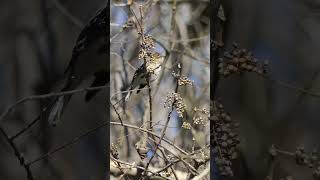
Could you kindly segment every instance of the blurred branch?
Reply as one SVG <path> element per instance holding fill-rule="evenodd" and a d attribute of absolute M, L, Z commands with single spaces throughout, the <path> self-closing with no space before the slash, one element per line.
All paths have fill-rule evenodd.
<path fill-rule="evenodd" d="M 63 15 L 74 24 L 81 29 L 84 27 L 84 23 L 70 13 L 58 0 L 51 0 L 51 1 L 54 5 L 61 13 Z"/>
<path fill-rule="evenodd" d="M 42 9 L 41 7 L 42 19 L 42 23 L 44 27 L 45 31 L 46 44 L 44 48 L 42 47 L 42 56 L 39 56 L 39 61 L 45 61 L 46 63 L 46 68 L 45 66 L 46 73 L 43 73 L 44 78 L 43 79 L 44 82 L 47 82 L 47 80 L 52 80 L 56 72 L 56 39 L 55 34 L 53 30 L 53 27 L 51 15 L 50 10 L 49 12 L 48 0 L 43 0 L 41 1 Z"/>
<path fill-rule="evenodd" d="M 177 49 L 173 49 L 172 52 L 176 52 L 181 53 L 184 55 L 189 56 L 187 57 L 193 58 L 191 59 L 205 64 L 209 65 L 210 63 L 209 59 L 204 58 L 200 58 L 196 57 L 195 56 L 191 54 Z M 202 60 L 203 59 L 205 60 Z"/>
<path fill-rule="evenodd" d="M 223 43 L 222 38 L 222 33 L 221 31 L 222 27 L 222 23 L 218 16 L 219 8 L 221 7 L 221 3 L 220 0 L 211 0 L 210 3 L 211 8 L 210 15 L 211 19 L 212 17 L 212 23 L 210 23 L 210 35 L 211 33 L 210 40 L 210 58 L 213 62 L 214 63 L 210 63 L 210 68 L 212 71 L 211 73 L 212 81 L 210 89 L 210 97 L 212 105 L 213 107 L 214 105 L 216 92 L 220 77 L 219 76 L 219 62 L 218 58 L 221 56 Z M 211 163 L 212 163 L 211 167 L 215 167 L 216 163 L 215 160 L 216 158 L 213 149 L 215 148 L 214 144 L 217 144 L 218 140 L 215 132 L 216 128 L 213 122 L 210 122 L 210 150 L 211 148 L 210 156 L 212 159 Z M 213 108 L 210 108 L 210 115 L 212 115 L 213 111 L 212 113 Z M 218 148 L 219 154 L 221 156 L 220 148 Z M 220 39 L 220 44 L 219 42 Z"/>
<path fill-rule="evenodd" d="M 179 40 L 172 39 L 169 37 L 161 37 L 158 39 L 166 40 L 172 42 L 178 43 L 185 42 L 191 42 L 198 41 L 208 38 L 208 35 L 203 35 L 205 36 L 195 37 L 197 38 L 182 39 L 177 39 Z"/>
<path fill-rule="evenodd" d="M 7 109 L 7 110 L 2 113 L 0 117 L 0 122 L 10 113 L 19 105 L 27 101 L 29 101 L 43 99 L 54 97 L 58 97 L 61 96 L 74 94 L 82 92 L 99 90 L 108 88 L 109 87 L 109 83 L 108 85 L 102 86 L 93 87 L 80 89 L 55 93 L 51 93 L 42 95 L 35 95 L 23 98 L 8 108 Z M 28 130 L 30 128 L 37 122 L 41 119 L 38 117 L 27 125 L 27 126 L 10 138 L 12 140 L 16 139 L 18 137 Z M 41 111 L 43 112 L 47 109 L 45 108 Z"/>
<path fill-rule="evenodd" d="M 12 149 L 13 149 L 14 153 L 14 154 L 19 161 L 21 166 L 23 166 L 23 167 L 25 170 L 26 171 L 28 180 L 34 180 L 34 177 L 30 169 L 30 165 L 26 164 L 25 161 L 25 160 L 23 156 L 20 152 L 17 147 L 14 143 L 13 140 L 11 140 L 7 133 L 6 133 L 2 127 L 0 127 L 0 131 L 1 133 L 5 138 L 5 139 Z"/>
<path fill-rule="evenodd" d="M 306 87 L 308 88 L 303 88 L 295 86 L 289 83 L 275 79 L 272 78 L 267 76 L 262 76 L 265 78 L 275 84 L 285 88 L 300 92 L 303 94 L 305 94 L 313 97 L 320 98 L 320 93 L 309 91 L 310 88 Z"/>
<path fill-rule="evenodd" d="M 84 137 L 85 137 L 99 129 L 109 124 L 108 122 L 105 123 L 95 128 L 94 128 L 75 138 L 71 141 L 59 147 L 32 161 L 28 163 L 26 163 L 24 158 L 13 141 L 29 129 L 37 122 L 41 119 L 37 118 L 16 134 L 15 135 L 10 137 L 4 130 L 1 126 L 0 129 L 1 134 L 5 137 L 5 139 L 10 146 L 13 150 L 15 155 L 27 173 L 28 180 L 34 180 L 30 167 L 33 164 L 48 157 L 53 154 L 61 150 L 66 148 L 71 145 L 74 144 Z M 100 90 L 109 87 L 109 85 L 105 85 L 105 86 L 86 88 L 69 91 L 55 93 L 51 93 L 42 95 L 35 95 L 27 97 L 24 98 L 18 101 L 1 114 L 0 118 L 0 122 L 19 105 L 27 101 L 36 100 L 47 98 L 62 96 L 70 94 L 81 93 L 79 92 L 89 91 Z"/>
<path fill-rule="evenodd" d="M 220 0 L 212 0 L 214 1 L 210 1 L 211 5 L 211 11 L 212 23 L 210 23 L 211 34 L 210 45 L 211 52 L 210 55 L 210 59 L 213 60 L 212 67 L 211 69 L 213 70 L 212 74 L 213 76 L 212 83 L 211 98 L 213 101 L 215 98 L 216 90 L 218 85 L 219 79 L 219 68 L 218 70 L 219 63 L 218 58 L 221 56 L 223 43 L 222 38 L 222 23 L 218 16 L 219 8 L 221 7 Z"/>
<path fill-rule="evenodd" d="M 27 166 L 30 166 L 35 163 L 44 159 L 48 158 L 52 155 L 76 143 L 85 137 L 97 131 L 97 130 L 106 126 L 110 123 L 108 122 L 104 122 L 98 126 L 87 131 L 83 133 L 79 136 L 76 137 L 70 141 L 62 145 L 47 153 L 33 160 L 28 163 L 27 162 Z"/>
<path fill-rule="evenodd" d="M 175 19 L 177 5 L 176 0 L 171 1 L 173 2 L 171 10 L 171 15 L 170 30 L 168 34 L 169 39 L 173 39 L 175 38 L 174 36 L 175 28 L 176 24 Z M 172 50 L 173 50 L 176 43 L 173 41 L 169 41 L 169 46 L 167 50 L 165 51 L 169 53 L 163 63 L 165 67 L 167 63 L 170 58 L 172 58 Z M 160 84 L 164 76 L 164 71 L 161 71 L 160 77 L 158 81 L 157 85 L 161 85 Z M 159 89 L 156 89 L 155 94 L 157 93 Z M 159 42 L 159 40 L 157 40 L 155 41 Z M 164 48 L 166 47 L 164 46 L 163 46 Z"/>

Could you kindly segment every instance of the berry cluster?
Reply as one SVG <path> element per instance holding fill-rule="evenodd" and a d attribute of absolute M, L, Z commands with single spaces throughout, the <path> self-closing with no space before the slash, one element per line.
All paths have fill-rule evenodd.
<path fill-rule="evenodd" d="M 141 43 L 140 44 L 140 52 L 142 51 L 149 52 L 153 51 L 155 47 L 155 43 L 152 36 L 149 34 L 147 34 L 143 36 L 143 39 Z"/>
<path fill-rule="evenodd" d="M 176 110 L 180 118 L 183 118 L 183 114 L 186 108 L 186 105 L 185 105 L 181 96 L 179 93 L 177 93 L 171 92 L 173 93 L 169 93 L 166 98 L 165 103 L 164 102 L 165 107 L 170 108 L 171 106 L 172 105 Z"/>
<path fill-rule="evenodd" d="M 179 86 L 190 85 L 192 86 L 193 85 L 193 81 L 189 79 L 185 76 L 181 76 L 178 80 L 178 84 Z"/>
<path fill-rule="evenodd" d="M 160 58 L 165 58 L 161 56 L 160 55 L 160 54 L 154 50 L 155 46 L 155 43 L 152 36 L 148 34 L 144 36 L 143 35 L 143 40 L 140 44 L 139 56 L 139 60 L 142 60 L 145 64 L 146 62 L 146 68 L 147 72 L 151 73 L 155 73 L 153 72 L 160 67 L 161 61 L 160 63 Z"/>
<path fill-rule="evenodd" d="M 119 159 L 119 157 L 118 148 L 116 144 L 112 143 L 111 145 L 111 149 L 110 150 L 111 154 L 115 159 Z"/>
<path fill-rule="evenodd" d="M 232 49 L 231 52 L 225 52 L 223 58 L 219 58 L 220 63 L 219 64 L 219 74 L 225 77 L 229 76 L 229 75 L 237 73 L 250 72 L 254 72 L 260 75 L 266 74 L 267 70 L 268 61 L 265 61 L 262 63 L 257 59 L 253 57 L 253 54 L 249 51 L 245 49 L 240 49 L 237 44 L 234 44 Z"/>
<path fill-rule="evenodd" d="M 314 150 L 311 152 L 307 153 L 304 148 L 305 147 L 301 147 L 297 148 L 294 154 L 295 154 L 295 159 L 297 164 L 300 165 L 308 166 L 310 168 L 315 168 L 313 171 L 313 179 L 316 180 L 320 180 L 320 166 L 319 155 L 318 151 Z"/>
<path fill-rule="evenodd" d="M 187 122 L 183 122 L 182 127 L 181 125 L 182 128 L 190 130 L 192 128 L 191 124 Z"/>
<path fill-rule="evenodd" d="M 316 180 L 320 180 L 320 166 L 319 155 L 318 151 L 314 150 L 311 152 L 306 152 L 305 148 L 303 147 L 298 147 L 294 153 L 283 151 L 276 149 L 274 145 L 273 144 L 269 151 L 270 154 L 273 158 L 277 156 L 277 154 L 284 154 L 293 156 L 296 162 L 296 164 L 303 166 L 306 166 L 310 168 L 314 168 L 313 173 L 313 179 Z"/>
<path fill-rule="evenodd" d="M 161 177 L 170 177 L 172 175 L 172 171 L 170 171 L 170 168 L 167 168 L 167 169 L 161 172 L 160 173 Z"/>
<path fill-rule="evenodd" d="M 295 155 L 295 159 L 297 164 L 300 165 L 309 166 L 307 167 L 312 168 L 316 167 L 313 171 L 313 179 L 316 180 L 320 180 L 320 163 L 318 155 L 318 152 L 315 150 L 309 153 L 306 152 L 304 148 L 305 147 L 300 147 L 296 149 Z"/>
<path fill-rule="evenodd" d="M 189 79 L 187 76 L 181 75 L 175 72 L 172 72 L 172 76 L 178 79 L 178 85 L 181 86 L 191 85 L 192 86 L 194 82 L 194 81 Z"/>
<path fill-rule="evenodd" d="M 211 123 L 213 123 L 214 128 L 212 133 L 213 137 L 212 147 L 211 149 L 214 154 L 214 158 L 213 156 L 215 162 L 218 167 L 219 173 L 224 176 L 229 176 L 229 177 L 233 176 L 233 172 L 231 167 L 232 165 L 232 160 L 236 159 L 237 155 L 236 148 L 240 141 L 238 134 L 234 132 L 238 128 L 239 124 L 235 122 L 231 119 L 230 115 L 225 112 L 223 105 L 216 101 L 214 101 L 212 109 L 212 116 L 210 117 Z"/>
<path fill-rule="evenodd" d="M 311 168 L 315 167 L 314 166 L 317 162 L 318 158 L 317 156 L 317 152 L 315 151 L 310 152 L 312 153 L 307 153 L 304 148 L 305 147 L 300 147 L 296 149 L 295 154 L 295 159 L 297 164 L 299 165 L 303 165 L 307 166 Z"/>
<path fill-rule="evenodd" d="M 193 118 L 193 123 L 196 125 L 201 125 L 205 126 L 208 121 L 209 113 L 209 112 L 206 108 L 200 109 L 199 110 L 196 106 L 193 110 L 195 112 Z"/>
<path fill-rule="evenodd" d="M 313 176 L 314 180 L 320 180 L 320 166 L 318 166 L 313 172 Z"/>

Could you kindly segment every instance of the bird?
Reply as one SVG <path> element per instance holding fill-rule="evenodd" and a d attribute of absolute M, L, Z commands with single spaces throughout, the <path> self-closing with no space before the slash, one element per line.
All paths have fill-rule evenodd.
<path fill-rule="evenodd" d="M 109 7 L 109 2 L 105 7 L 97 11 L 96 15 L 92 18 L 90 20 L 87 25 L 83 28 L 78 37 L 72 52 L 72 55 L 68 65 L 64 73 L 64 77 L 62 81 L 62 85 L 61 92 L 66 91 L 75 90 L 85 80 L 94 77 L 91 87 L 102 86 L 106 85 L 109 81 L 109 48 L 110 44 L 109 37 L 109 19 L 108 21 L 109 13 L 108 11 Z M 49 123 L 54 126 L 60 121 L 63 111 L 70 100 L 72 94 L 61 96 L 53 98 L 45 110 Z M 88 91 L 85 96 L 85 101 L 88 102 L 97 94 L 98 90 L 93 91 Z"/>
<path fill-rule="evenodd" d="M 127 94 L 124 101 L 128 101 L 132 93 L 132 91 L 138 87 L 137 93 L 139 93 L 143 87 L 144 88 L 147 84 L 148 85 L 147 79 L 147 75 L 149 75 L 149 81 L 151 82 L 155 81 L 158 77 L 161 71 L 162 65 L 165 58 L 166 57 L 157 52 L 152 52 L 148 54 L 148 57 L 146 61 L 136 70 L 134 74 L 128 90 Z"/>

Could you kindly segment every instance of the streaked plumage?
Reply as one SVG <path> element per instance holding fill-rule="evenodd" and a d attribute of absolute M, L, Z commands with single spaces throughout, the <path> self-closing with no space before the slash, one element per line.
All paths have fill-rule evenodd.
<path fill-rule="evenodd" d="M 141 65 L 135 72 L 129 87 L 128 92 L 125 98 L 126 101 L 128 101 L 133 90 L 137 88 L 138 87 L 137 93 L 139 93 L 141 89 L 145 87 L 147 85 L 147 81 L 146 76 L 147 76 L 147 72 L 150 73 L 150 82 L 156 80 L 161 70 L 161 66 L 164 60 L 164 57 L 159 54 L 160 53 L 155 52 L 152 54 L 152 58 L 146 62 L 146 64 Z"/>
<path fill-rule="evenodd" d="M 83 81 L 91 77 L 94 77 L 94 81 L 91 86 L 103 86 L 109 82 L 108 76 L 109 72 L 109 57 L 108 53 L 109 49 L 109 22 L 108 18 L 109 16 L 108 11 L 109 7 L 109 3 L 107 3 L 106 7 L 100 10 L 96 14 L 83 29 L 79 35 L 72 53 L 71 59 L 67 68 L 66 67 L 63 89 L 62 87 L 61 91 L 67 91 L 76 89 Z M 65 96 L 61 96 L 53 99 L 46 111 L 48 118 L 49 123 L 55 126 L 60 119 L 62 114 L 62 113 L 70 99 L 72 95 L 67 95 Z M 91 91 L 86 94 L 86 102 L 93 98 L 97 91 Z"/>

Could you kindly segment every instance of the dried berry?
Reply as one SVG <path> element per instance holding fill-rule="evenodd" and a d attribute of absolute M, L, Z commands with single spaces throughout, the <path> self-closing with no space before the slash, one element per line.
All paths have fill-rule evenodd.
<path fill-rule="evenodd" d="M 165 103 L 165 108 L 170 108 L 171 106 L 172 105 L 176 110 L 180 118 L 183 118 L 183 114 L 186 108 L 186 105 L 185 105 L 181 96 L 179 93 L 177 93 L 171 92 L 173 93 L 169 93 L 166 98 Z"/>
<path fill-rule="evenodd" d="M 226 77 L 232 74 L 246 72 L 254 72 L 261 75 L 265 74 L 267 71 L 268 61 L 264 61 L 262 62 L 259 60 L 253 57 L 252 53 L 248 51 L 245 49 L 239 49 L 237 44 L 237 46 L 233 46 L 233 49 L 229 52 L 225 52 L 223 57 L 220 61 L 219 67 L 218 65 L 220 75 Z"/>
<path fill-rule="evenodd" d="M 239 138 L 235 131 L 237 127 L 236 123 L 232 120 L 229 114 L 225 112 L 222 104 L 216 101 L 214 101 L 212 109 L 212 114 L 209 118 L 212 122 L 214 126 L 213 132 L 212 133 L 213 137 L 213 141 L 211 150 L 213 151 L 215 163 L 217 164 L 219 171 L 221 175 L 230 177 L 234 175 L 231 167 L 232 165 L 232 160 L 237 158 L 236 146 L 240 143 Z"/>

